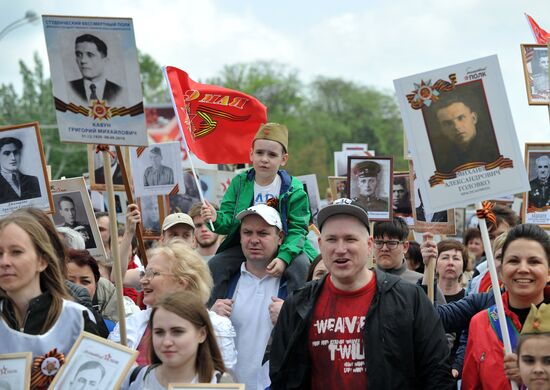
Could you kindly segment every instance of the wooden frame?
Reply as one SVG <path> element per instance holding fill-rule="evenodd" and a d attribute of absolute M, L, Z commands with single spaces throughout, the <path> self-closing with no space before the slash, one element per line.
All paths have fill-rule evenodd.
<path fill-rule="evenodd" d="M 122 383 L 131 367 L 138 355 L 138 351 L 123 346 L 87 332 L 82 332 L 70 351 L 65 363 L 61 368 L 50 385 L 49 389 L 58 390 L 72 388 L 71 382 L 75 380 L 82 370 L 83 366 L 92 362 L 93 366 L 85 369 L 86 371 L 99 370 L 99 372 L 93 379 L 97 379 L 96 388 L 109 389 L 118 389 Z M 90 381 L 90 375 L 85 379 Z"/>
<path fill-rule="evenodd" d="M 60 180 L 51 181 L 51 188 L 52 196 L 57 207 L 52 217 L 55 225 L 58 227 L 69 227 L 81 234 L 85 240 L 86 248 L 95 259 L 99 261 L 106 261 L 107 258 L 89 195 L 83 177 Z M 74 212 L 73 221 L 71 221 L 71 213 L 63 209 L 58 205 L 64 200 L 73 202 L 73 208 Z"/>
<path fill-rule="evenodd" d="M 168 385 L 168 390 L 190 390 L 195 389 L 210 390 L 245 390 L 245 384 L 227 384 L 223 383 L 215 384 L 208 384 L 204 383 L 200 384 L 172 383 Z"/>
<path fill-rule="evenodd" d="M 550 228 L 550 179 L 544 183 L 539 181 L 536 163 L 536 159 L 546 155 L 550 160 L 550 143 L 525 143 L 525 163 L 528 176 L 530 183 L 530 190 L 523 193 L 523 198 L 521 215 L 522 223 L 531 223 L 538 224 L 545 228 Z M 544 167 L 549 164 L 544 163 L 549 161 L 545 159 L 539 162 L 543 163 L 541 173 L 548 177 L 550 166 L 544 172 Z"/>
<path fill-rule="evenodd" d="M 13 161 L 9 163 L 9 170 L 16 174 L 20 194 L 17 193 L 13 186 L 1 175 L 0 180 L 0 217 L 24 207 L 36 207 L 48 213 L 53 213 L 54 207 L 45 159 L 38 122 L 33 122 L 21 125 L 0 127 L 0 141 L 9 138 L 14 141 L 1 146 L 0 149 L 20 145 L 19 153 L 14 153 Z"/>
<path fill-rule="evenodd" d="M 525 83 L 528 101 L 528 105 L 546 105 L 550 104 L 549 83 L 549 78 L 548 69 L 545 69 L 539 65 L 539 60 L 546 58 L 546 64 L 548 67 L 548 50 L 547 45 L 539 44 L 520 44 Z"/>
<path fill-rule="evenodd" d="M 341 198 L 345 198 L 349 196 L 348 194 L 349 192 L 347 189 L 347 183 L 348 179 L 347 176 L 328 176 L 329 186 L 331 190 L 333 200 Z"/>
<path fill-rule="evenodd" d="M 25 390 L 30 388 L 32 357 L 32 352 L 26 352 L 24 353 L 16 353 L 0 355 L 0 384 L 8 385 L 13 390 Z"/>
<path fill-rule="evenodd" d="M 347 183 L 348 197 L 364 205 L 368 212 L 369 220 L 374 221 L 388 221 L 392 219 L 393 214 L 392 203 L 393 175 L 393 157 L 387 157 L 348 156 L 347 172 L 348 170 Z M 377 179 L 372 195 L 364 195 L 360 194 L 359 181 L 361 178 L 354 171 L 359 163 L 370 162 L 376 164 L 379 168 L 379 172 L 369 177 L 376 177 Z M 365 182 L 366 185 L 365 190 L 370 190 L 370 186 Z"/>

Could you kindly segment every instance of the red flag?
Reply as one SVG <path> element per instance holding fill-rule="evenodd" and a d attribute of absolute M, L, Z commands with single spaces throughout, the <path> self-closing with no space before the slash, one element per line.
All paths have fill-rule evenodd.
<path fill-rule="evenodd" d="M 535 22 L 533 18 L 526 14 L 525 14 L 527 18 L 529 24 L 533 32 L 535 38 L 538 44 L 547 44 L 548 39 L 550 38 L 550 34 L 543 29 L 539 27 L 539 25 Z"/>
<path fill-rule="evenodd" d="M 228 164 L 245 163 L 249 162 L 249 152 L 254 136 L 261 125 L 267 121 L 267 109 L 259 100 L 241 92 L 217 86 L 198 83 L 190 79 L 187 73 L 174 67 L 166 66 L 166 72 L 174 100 L 175 109 L 183 127 L 185 138 L 190 150 L 200 159 L 208 163 Z"/>

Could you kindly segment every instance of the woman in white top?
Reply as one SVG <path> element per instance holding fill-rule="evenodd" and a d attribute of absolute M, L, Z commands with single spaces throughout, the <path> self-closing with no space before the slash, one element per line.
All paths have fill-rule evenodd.
<path fill-rule="evenodd" d="M 54 230 L 53 225 L 45 226 L 35 215 L 38 211 L 29 212 L 24 208 L 0 219 L 0 354 L 23 352 L 31 352 L 36 361 L 44 360 L 54 370 L 40 370 L 41 365 L 34 367 L 32 387 L 47 386 L 59 368 L 62 355 L 66 356 L 83 330 L 97 334 L 97 327 L 92 313 L 83 306 L 73 302 L 65 286 L 62 271 L 62 260 L 58 256 L 48 232 Z M 41 217 L 47 218 L 45 214 Z"/>
<path fill-rule="evenodd" d="M 218 383 L 225 369 L 206 307 L 196 294 L 186 291 L 165 295 L 159 299 L 152 310 L 149 325 L 153 335 L 148 340 L 150 355 L 151 365 L 144 367 L 135 367 L 129 374 L 121 388 L 126 389 L 167 389 L 170 383 Z"/>
<path fill-rule="evenodd" d="M 149 260 L 145 271 L 140 281 L 141 288 L 144 294 L 143 302 L 150 308 L 134 314 L 126 318 L 127 336 L 127 344 L 130 348 L 137 349 L 140 353 L 137 360 L 138 365 L 145 365 L 150 363 L 145 334 L 150 334 L 151 329 L 147 326 L 151 313 L 151 306 L 155 305 L 161 295 L 181 291 L 188 291 L 194 293 L 205 305 L 209 297 L 213 282 L 209 269 L 199 254 L 181 240 L 173 239 L 164 244 L 149 251 L 148 256 Z M 213 312 L 208 312 L 226 368 L 230 370 L 235 366 L 237 357 L 234 341 L 236 333 L 229 319 L 218 315 Z M 118 324 L 108 338 L 114 341 L 121 341 Z"/>

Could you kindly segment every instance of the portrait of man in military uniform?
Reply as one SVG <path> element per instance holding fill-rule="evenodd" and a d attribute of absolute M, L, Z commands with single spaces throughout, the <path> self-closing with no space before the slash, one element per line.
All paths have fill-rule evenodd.
<path fill-rule="evenodd" d="M 382 175 L 388 176 L 389 172 L 383 172 L 382 166 L 381 162 L 369 159 L 370 160 L 361 160 L 350 168 L 350 197 L 354 200 L 364 205 L 369 212 L 389 212 L 389 202 L 388 197 L 382 196 L 381 193 L 388 194 L 391 192 L 389 188 L 383 192 L 381 187 Z M 389 178 L 385 182 L 390 188 Z"/>
<path fill-rule="evenodd" d="M 152 164 L 146 168 L 144 174 L 144 186 L 150 186 L 169 185 L 174 184 L 174 174 L 173 169 L 162 164 L 162 158 L 163 160 L 161 149 L 156 146 L 149 149 L 149 157 Z"/>
<path fill-rule="evenodd" d="M 528 208 L 532 208 L 541 209 L 547 206 L 550 206 L 550 181 L 548 180 L 550 175 L 550 159 L 549 155 L 541 155 L 535 159 L 535 163 L 534 172 L 536 172 L 536 177 L 530 181 L 530 185 L 531 189 L 528 195 Z M 531 176 L 533 172 L 530 172 Z"/>

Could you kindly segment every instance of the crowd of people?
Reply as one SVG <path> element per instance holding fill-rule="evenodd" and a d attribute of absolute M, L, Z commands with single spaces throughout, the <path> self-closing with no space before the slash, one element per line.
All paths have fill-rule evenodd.
<path fill-rule="evenodd" d="M 478 227 L 467 230 L 463 240 L 445 239 L 436 242 L 430 233 L 424 234 L 422 243 L 415 242 L 406 221 L 399 217 L 371 224 L 365 204 L 353 199 L 335 199 L 316 214 L 318 254 L 308 235 L 311 219 L 306 192 L 300 182 L 281 169 L 288 158 L 288 131 L 285 126 L 271 123 L 261 126 L 251 147 L 252 168 L 234 178 L 219 208 L 207 202 L 194 204 L 187 213 L 172 213 L 162 222 L 161 239 L 148 250 L 146 265 L 138 257 L 135 233 L 142 216 L 137 205 L 127 205 L 126 223 L 116 238 L 109 235 L 109 216 L 101 212 L 95 216 L 107 251 L 113 238 L 120 240 L 120 265 L 123 276 L 126 341 L 122 337 L 112 262 L 98 262 L 87 250 L 84 238 L 68 226 L 56 228 L 45 212 L 31 208 L 20 209 L 0 220 L 0 353 L 31 352 L 34 358 L 55 358 L 60 366 L 83 330 L 137 350 L 137 361 L 123 379 L 122 389 L 167 389 L 170 383 L 244 383 L 247 389 L 457 389 L 508 389 L 512 380 L 527 389 L 550 389 L 550 296 L 547 286 L 550 274 L 550 236 L 538 225 L 520 224 L 517 216 L 508 206 L 496 205 L 492 210 L 494 222 L 487 222 L 514 353 L 505 355 L 485 253 Z M 46 388 L 51 379 L 37 366 L 32 376 L 32 388 Z M 86 388 L 102 389 L 103 374 Z M 433 303 L 427 298 L 428 285 L 436 284 Z M 435 261 L 436 277 L 430 281 L 428 265 Z"/>

